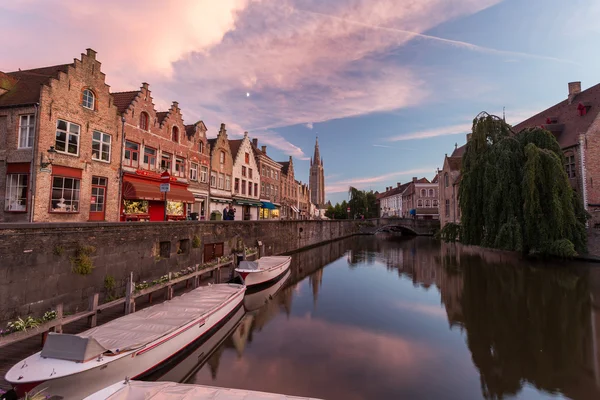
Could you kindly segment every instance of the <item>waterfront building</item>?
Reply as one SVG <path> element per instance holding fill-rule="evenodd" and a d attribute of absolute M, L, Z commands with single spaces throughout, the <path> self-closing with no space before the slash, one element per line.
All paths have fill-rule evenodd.
<path fill-rule="evenodd" d="M 157 112 L 154 106 L 153 99 L 148 83 L 143 83 L 139 90 L 113 93 L 114 102 L 118 109 L 124 129 L 122 167 L 122 186 L 121 221 L 162 221 L 165 217 L 169 220 L 183 220 L 194 211 L 198 216 L 205 215 L 206 191 L 196 186 L 195 193 L 190 190 L 192 181 L 196 184 L 201 165 L 208 170 L 208 156 L 200 152 L 206 145 L 206 129 L 201 122 L 192 126 L 200 129 L 188 129 L 185 125 L 177 102 L 173 102 L 168 111 Z M 166 193 L 160 191 L 161 175 L 165 171 L 170 174 L 170 190 Z"/>
<path fill-rule="evenodd" d="M 438 202 L 438 189 L 437 177 L 431 182 L 426 178 L 417 179 L 417 177 L 413 177 L 412 181 L 410 181 L 402 195 L 402 216 L 405 218 L 432 219 L 439 219 Z"/>
<path fill-rule="evenodd" d="M 313 219 L 313 215 L 311 212 L 311 204 L 312 206 L 311 197 L 311 191 L 308 185 L 298 181 L 296 181 L 298 186 L 298 205 L 297 207 L 299 211 L 299 219 Z"/>
<path fill-rule="evenodd" d="M 259 151 L 258 139 L 254 138 L 252 142 L 253 149 L 256 160 L 258 171 L 260 174 L 260 194 L 261 208 L 259 214 L 259 219 L 279 219 L 280 215 L 281 199 L 280 195 L 281 173 L 282 165 L 276 162 L 267 155 L 267 145 L 262 145 Z"/>
<path fill-rule="evenodd" d="M 257 220 L 259 216 L 259 211 L 262 206 L 259 189 L 261 180 L 258 167 L 249 137 L 245 131 L 243 139 L 229 140 L 229 145 L 233 159 L 233 166 L 232 173 L 233 185 L 232 189 L 233 199 L 233 203 L 237 210 L 235 216 L 235 220 Z"/>
<path fill-rule="evenodd" d="M 211 165 L 209 181 L 210 187 L 210 204 L 209 208 L 210 214 L 210 219 L 222 218 L 224 209 L 230 205 L 233 205 L 232 188 L 233 158 L 227 135 L 226 126 L 222 123 L 218 134 L 216 138 L 207 140 L 210 146 Z"/>
<path fill-rule="evenodd" d="M 600 83 L 585 90 L 581 91 L 581 82 L 570 82 L 566 99 L 516 125 L 511 129 L 517 134 L 527 128 L 541 127 L 548 130 L 556 137 L 564 155 L 565 169 L 572 188 L 579 194 L 585 208 L 591 215 L 590 226 L 600 226 L 600 185 L 596 184 L 600 181 L 600 115 Z M 452 156 L 462 157 L 466 148 L 466 144 L 456 149 Z M 455 190 L 458 191 L 458 185 Z"/>
<path fill-rule="evenodd" d="M 89 49 L 72 63 L 5 73 L 0 72 L 0 198 L 0 222 L 58 222 L 117 221 L 119 214 L 119 170 L 121 155 L 121 132 L 116 109 L 95 51 Z"/>
<path fill-rule="evenodd" d="M 299 214 L 298 205 L 298 188 L 294 176 L 294 170 L 292 157 L 290 156 L 288 161 L 278 163 L 282 166 L 281 171 L 281 201 L 282 205 L 281 210 L 281 219 L 297 219 Z"/>
<path fill-rule="evenodd" d="M 402 213 L 403 207 L 402 196 L 408 187 L 410 183 L 400 184 L 402 183 L 398 182 L 396 187 L 390 186 L 391 187 L 386 187 L 386 191 L 378 195 L 379 207 L 380 207 L 379 214 L 380 217 L 400 217 L 404 214 Z"/>
<path fill-rule="evenodd" d="M 450 222 L 455 223 L 460 223 L 460 209 L 458 199 L 458 188 L 460 177 L 460 172 L 462 157 L 453 154 L 449 157 L 446 153 L 442 170 L 438 171 L 439 214 L 440 216 L 440 227 L 443 228 L 445 224 Z M 458 154 L 458 148 L 454 151 Z"/>
<path fill-rule="evenodd" d="M 310 170 L 309 185 L 311 194 L 310 201 L 315 204 L 317 208 L 321 209 L 325 207 L 325 192 L 324 169 L 324 162 L 320 155 L 318 140 L 317 137 L 315 145 L 314 154 L 310 162 Z"/>

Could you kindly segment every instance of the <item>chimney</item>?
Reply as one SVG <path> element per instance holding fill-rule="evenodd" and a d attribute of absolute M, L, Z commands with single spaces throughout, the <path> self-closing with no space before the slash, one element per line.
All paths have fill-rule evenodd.
<path fill-rule="evenodd" d="M 417 177 L 413 177 L 412 180 L 413 183 L 417 181 L 418 178 Z"/>
<path fill-rule="evenodd" d="M 577 94 L 581 93 L 581 84 L 580 80 L 575 82 L 569 82 L 568 85 L 568 104 L 571 104 L 574 99 L 577 95 Z"/>
<path fill-rule="evenodd" d="M 142 88 L 148 90 L 149 86 L 149 84 L 145 82 L 142 83 Z"/>
<path fill-rule="evenodd" d="M 253 138 L 252 141 L 253 146 L 257 148 L 258 148 L 258 140 L 257 138 Z"/>
<path fill-rule="evenodd" d="M 267 152 L 267 147 L 268 146 L 265 145 L 261 146 L 261 149 L 264 154 L 268 153 Z"/>
<path fill-rule="evenodd" d="M 96 55 L 97 53 L 93 49 L 89 48 L 85 50 L 87 51 L 86 52 L 87 56 L 95 60 L 96 59 Z"/>
<path fill-rule="evenodd" d="M 397 187 L 398 189 L 401 185 L 401 183 L 399 182 L 397 182 Z"/>
<path fill-rule="evenodd" d="M 178 103 L 177 101 L 173 101 L 172 106 L 175 110 L 176 109 L 178 108 Z"/>

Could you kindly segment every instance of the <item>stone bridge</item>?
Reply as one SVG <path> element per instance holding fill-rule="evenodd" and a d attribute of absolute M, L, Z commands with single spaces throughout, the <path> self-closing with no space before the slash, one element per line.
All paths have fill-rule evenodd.
<path fill-rule="evenodd" d="M 372 234 L 380 232 L 400 232 L 409 235 L 430 236 L 440 229 L 440 224 L 439 220 L 429 219 L 394 218 L 393 218 L 380 218 L 376 219 L 370 219 L 358 222 L 360 228 L 360 232 L 366 234 Z"/>

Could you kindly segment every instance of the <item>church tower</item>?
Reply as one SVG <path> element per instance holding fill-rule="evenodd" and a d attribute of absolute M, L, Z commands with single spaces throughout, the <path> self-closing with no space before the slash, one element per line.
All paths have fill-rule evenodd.
<path fill-rule="evenodd" d="M 311 192 L 311 202 L 317 206 L 317 208 L 325 208 L 325 193 L 324 170 L 323 160 L 320 156 L 319 149 L 318 138 L 317 136 L 313 158 L 311 159 L 309 184 Z"/>

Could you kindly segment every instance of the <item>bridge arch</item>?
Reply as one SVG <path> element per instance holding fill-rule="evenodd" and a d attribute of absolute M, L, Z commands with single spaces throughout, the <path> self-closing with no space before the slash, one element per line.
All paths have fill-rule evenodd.
<path fill-rule="evenodd" d="M 402 224 L 390 224 L 378 228 L 375 233 L 386 232 L 398 232 L 404 235 L 411 236 L 416 236 L 419 234 L 411 227 L 409 227 Z"/>

